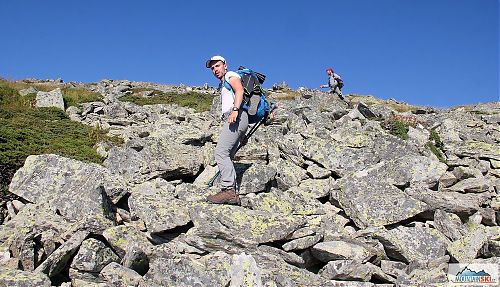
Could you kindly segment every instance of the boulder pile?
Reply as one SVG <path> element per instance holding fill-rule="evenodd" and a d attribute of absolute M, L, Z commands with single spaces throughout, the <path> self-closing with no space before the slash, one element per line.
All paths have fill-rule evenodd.
<path fill-rule="evenodd" d="M 0 228 L 0 286 L 309 286 L 438 286 L 447 282 L 448 263 L 500 263 L 500 102 L 441 110 L 420 107 L 412 112 L 398 112 L 388 103 L 366 105 L 358 101 L 349 105 L 331 95 L 312 90 L 292 100 L 279 101 L 277 114 L 269 125 L 260 127 L 235 158 L 242 201 L 241 206 L 207 204 L 205 197 L 218 191 L 218 184 L 208 188 L 207 182 L 216 172 L 213 156 L 220 124 L 214 112 L 197 113 L 192 109 L 169 105 L 139 106 L 119 100 L 133 84 L 104 81 L 93 87 L 103 94 L 105 100 L 68 108 L 67 112 L 73 120 L 108 129 L 110 134 L 125 139 L 122 147 L 103 143 L 97 148 L 106 158 L 102 166 L 50 154 L 30 156 L 14 176 L 9 191 L 21 199 L 9 202 L 9 217 Z M 394 135 L 389 128 L 393 122 L 407 123 L 407 139 Z"/>

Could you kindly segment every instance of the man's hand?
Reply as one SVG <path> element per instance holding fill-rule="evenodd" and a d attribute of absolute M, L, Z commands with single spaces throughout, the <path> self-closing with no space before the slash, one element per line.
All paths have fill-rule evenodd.
<path fill-rule="evenodd" d="M 228 123 L 230 124 L 235 123 L 238 115 L 238 111 L 232 111 L 228 118 Z"/>

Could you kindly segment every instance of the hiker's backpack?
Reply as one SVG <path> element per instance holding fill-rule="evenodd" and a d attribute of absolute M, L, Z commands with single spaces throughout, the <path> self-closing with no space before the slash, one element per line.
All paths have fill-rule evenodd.
<path fill-rule="evenodd" d="M 344 85 L 344 83 L 341 77 L 339 76 L 334 78 L 337 82 L 337 86 L 338 84 L 339 89 L 342 89 Z"/>
<path fill-rule="evenodd" d="M 263 90 L 261 86 L 265 79 L 265 75 L 240 66 L 240 68 L 235 72 L 241 77 L 242 85 L 244 89 L 243 100 L 240 108 L 248 112 L 249 118 L 249 123 L 251 124 L 256 123 L 263 119 L 269 113 L 270 109 L 270 105 Z M 234 92 L 229 82 L 227 82 L 224 77 L 223 85 L 229 90 L 234 93 Z"/>

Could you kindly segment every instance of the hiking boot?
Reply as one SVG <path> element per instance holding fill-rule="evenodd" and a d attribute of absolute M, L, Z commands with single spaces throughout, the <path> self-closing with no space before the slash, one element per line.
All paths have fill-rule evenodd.
<path fill-rule="evenodd" d="M 230 204 L 239 205 L 240 203 L 240 199 L 234 188 L 227 188 L 229 189 L 224 189 L 220 192 L 214 195 L 207 196 L 207 201 L 208 201 L 215 204 Z"/>

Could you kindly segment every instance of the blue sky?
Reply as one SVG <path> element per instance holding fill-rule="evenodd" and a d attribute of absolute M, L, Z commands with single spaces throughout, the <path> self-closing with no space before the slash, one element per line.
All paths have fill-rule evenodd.
<path fill-rule="evenodd" d="M 302 86 L 314 88 L 327 82 L 325 69 L 330 66 L 344 78 L 344 93 L 370 94 L 383 99 L 392 98 L 413 104 L 440 107 L 495 101 L 499 101 L 499 11 L 499 0 L 391 0 L 255 1 L 139 1 L 123 0 L 119 1 L 3 0 L 0 6 L 0 26 L 3 30 L 0 45 L 0 76 L 9 79 L 21 79 L 31 77 L 42 79 L 61 78 L 66 81 L 95 82 L 104 79 L 122 79 L 162 83 L 217 86 L 217 81 L 204 66 L 206 59 L 215 54 L 224 55 L 232 69 L 244 65 L 267 75 L 266 86 L 285 81 L 293 88 Z"/>

